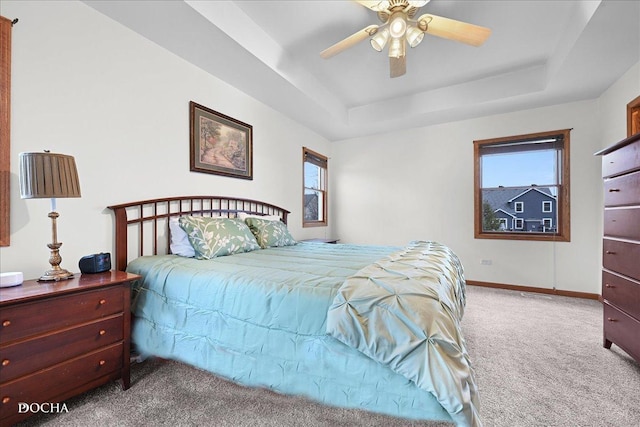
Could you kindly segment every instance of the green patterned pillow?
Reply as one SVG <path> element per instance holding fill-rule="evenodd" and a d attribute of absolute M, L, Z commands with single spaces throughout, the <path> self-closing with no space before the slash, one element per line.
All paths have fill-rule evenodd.
<path fill-rule="evenodd" d="M 189 240 L 195 251 L 195 257 L 198 259 L 209 259 L 217 257 L 260 249 L 252 233 L 245 223 L 237 219 L 223 218 L 216 218 L 192 216 L 186 216 L 179 219 L 180 226 L 187 234 Z"/>
<path fill-rule="evenodd" d="M 283 222 L 250 217 L 245 219 L 245 220 L 252 232 L 261 248 L 288 246 L 294 245 L 297 243 L 291 235 Z"/>

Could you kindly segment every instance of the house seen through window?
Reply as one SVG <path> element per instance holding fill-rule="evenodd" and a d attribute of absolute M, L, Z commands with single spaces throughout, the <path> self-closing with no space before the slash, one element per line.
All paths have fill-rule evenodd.
<path fill-rule="evenodd" d="M 327 181 L 328 161 L 327 157 L 303 147 L 303 227 L 318 226 L 323 226 L 327 225 L 327 214 L 328 210 L 327 201 Z"/>
<path fill-rule="evenodd" d="M 569 192 L 569 129 L 556 131 L 483 140 L 474 141 L 474 161 L 475 167 L 474 187 L 475 238 L 570 241 Z"/>

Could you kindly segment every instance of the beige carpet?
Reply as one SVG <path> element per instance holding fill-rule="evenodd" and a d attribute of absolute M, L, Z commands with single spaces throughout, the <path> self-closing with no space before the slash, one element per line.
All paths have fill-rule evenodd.
<path fill-rule="evenodd" d="M 640 366 L 614 345 L 610 351 L 601 346 L 602 306 L 596 301 L 469 286 L 468 301 L 463 326 L 480 388 L 481 414 L 485 426 L 523 427 L 528 426 L 589 426 L 640 427 Z M 365 426 L 439 426 L 443 424 L 402 420 L 361 411 L 328 407 L 297 397 L 284 396 L 262 389 L 250 389 L 238 386 L 193 368 L 172 361 L 148 360 L 132 367 L 132 388 L 123 393 L 117 384 L 110 384 L 66 402 L 70 413 L 35 417 L 21 425 L 66 426 Z"/>

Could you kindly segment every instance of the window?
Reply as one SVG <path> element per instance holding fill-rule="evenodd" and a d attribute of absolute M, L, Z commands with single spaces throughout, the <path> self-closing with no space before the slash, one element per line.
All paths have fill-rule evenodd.
<path fill-rule="evenodd" d="M 318 226 L 327 226 L 327 180 L 328 158 L 322 155 L 303 147 L 303 227 Z"/>
<path fill-rule="evenodd" d="M 475 238 L 566 241 L 570 241 L 569 176 L 569 157 L 570 129 L 474 141 L 474 228 Z M 513 221 L 513 229 L 506 228 L 501 218 L 510 217 Z M 526 204 L 528 212 L 523 212 Z"/>
<path fill-rule="evenodd" d="M 515 208 L 515 212 L 518 213 L 523 213 L 524 211 L 524 202 L 515 202 L 514 206 Z"/>

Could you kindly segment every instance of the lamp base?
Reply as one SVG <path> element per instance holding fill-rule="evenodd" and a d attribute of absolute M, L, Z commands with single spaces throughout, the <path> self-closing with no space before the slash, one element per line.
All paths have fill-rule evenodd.
<path fill-rule="evenodd" d="M 54 269 L 46 271 L 37 281 L 56 281 L 65 280 L 73 278 L 74 274 L 64 269 L 58 268 L 59 269 Z"/>

